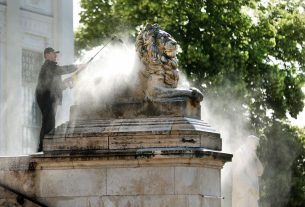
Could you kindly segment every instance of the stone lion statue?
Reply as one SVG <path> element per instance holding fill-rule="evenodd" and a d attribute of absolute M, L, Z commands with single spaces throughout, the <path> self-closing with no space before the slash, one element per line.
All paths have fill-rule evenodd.
<path fill-rule="evenodd" d="M 186 96 L 191 98 L 199 102 L 202 101 L 203 97 L 202 93 L 197 89 L 193 88 L 189 89 L 177 89 L 179 78 L 178 61 L 176 56 L 178 44 L 174 38 L 168 33 L 164 31 L 156 24 L 147 24 L 144 30 L 140 32 L 136 39 L 136 50 L 141 61 L 143 63 L 144 67 L 139 74 L 141 93 L 147 99 L 152 100 L 160 98 L 168 98 Z"/>

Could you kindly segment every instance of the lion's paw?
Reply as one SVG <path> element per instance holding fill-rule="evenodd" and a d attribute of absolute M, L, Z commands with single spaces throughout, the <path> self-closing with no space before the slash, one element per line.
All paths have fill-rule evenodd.
<path fill-rule="evenodd" d="M 203 95 L 201 91 L 196 88 L 191 88 L 190 91 L 191 89 L 191 93 L 192 99 L 194 99 L 196 101 L 201 102 L 203 99 Z"/>

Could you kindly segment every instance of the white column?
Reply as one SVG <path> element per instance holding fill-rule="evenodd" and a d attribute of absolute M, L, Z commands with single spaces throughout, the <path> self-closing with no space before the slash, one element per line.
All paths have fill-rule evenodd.
<path fill-rule="evenodd" d="M 63 65 L 66 64 L 70 64 L 74 62 L 74 40 L 73 35 L 74 37 L 73 28 L 73 1 L 71 0 L 58 0 L 54 1 L 55 5 L 54 14 L 54 33 L 55 31 L 54 38 L 54 48 L 60 50 L 60 54 L 59 57 L 58 62 Z"/>
<path fill-rule="evenodd" d="M 2 5 L 0 5 L 0 155 L 3 155 L 5 150 L 6 143 L 4 133 L 4 105 L 4 95 L 3 91 L 4 77 L 4 64 L 5 64 L 4 60 L 4 55 L 5 43 L 4 45 L 5 32 L 4 23 L 6 18 L 5 17 L 5 12 L 6 6 Z"/>
<path fill-rule="evenodd" d="M 74 61 L 74 40 L 73 35 L 74 37 L 73 28 L 73 0 L 54 0 L 55 5 L 54 14 L 54 48 L 59 50 L 60 52 L 58 59 L 58 63 L 61 65 L 72 64 Z M 73 103 L 73 96 L 70 89 L 68 89 L 63 92 L 63 99 L 61 107 L 59 107 L 56 116 L 56 126 L 60 125 L 60 124 L 69 120 L 70 107 Z"/>
<path fill-rule="evenodd" d="M 22 55 L 20 23 L 20 0 L 11 0 L 7 2 L 7 7 L 6 18 L 7 22 L 6 33 L 6 64 L 4 70 L 4 88 L 3 88 L 5 100 L 5 125 L 6 153 L 7 155 L 20 154 L 22 151 L 22 125 L 23 121 L 22 110 L 22 74 L 21 70 L 22 66 Z"/>

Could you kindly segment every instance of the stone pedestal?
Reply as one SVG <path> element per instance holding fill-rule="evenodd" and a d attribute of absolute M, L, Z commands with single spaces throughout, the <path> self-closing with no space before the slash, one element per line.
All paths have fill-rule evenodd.
<path fill-rule="evenodd" d="M 224 162 L 228 160 L 228 156 L 215 152 L 201 149 L 187 148 L 153 148 L 155 149 L 143 150 L 117 151 L 105 153 L 99 153 L 95 155 L 76 155 L 64 157 L 62 156 L 55 157 L 42 156 L 34 158 L 37 164 L 36 168 L 40 169 L 37 177 L 39 180 L 37 189 L 39 193 L 40 201 L 58 206 L 138 206 L 179 206 L 183 207 L 220 206 L 221 199 L 220 190 L 220 169 Z"/>
<path fill-rule="evenodd" d="M 221 141 L 219 133 L 198 118 L 200 109 L 199 103 L 192 103 L 187 98 L 165 103 L 135 103 L 131 105 L 126 103 L 117 103 L 94 113 L 89 110 L 78 110 L 78 106 L 72 109 L 71 121 L 62 125 L 46 136 L 43 145 L 44 153 L 24 158 L 21 162 L 16 158 L 13 162 L 22 164 L 14 164 L 2 166 L 0 180 L 2 182 L 18 180 L 17 174 L 10 171 L 21 173 L 21 177 L 27 180 L 27 185 L 17 184 L 13 187 L 44 204 L 50 206 L 56 206 L 125 207 L 163 207 L 167 206 L 196 207 L 221 207 L 220 173 L 224 163 L 231 160 L 232 155 L 221 152 Z M 149 104 L 153 104 L 154 111 L 150 111 Z M 162 110 L 168 111 L 167 115 L 161 115 Z M 121 108 L 122 104 L 128 108 Z"/>
<path fill-rule="evenodd" d="M 214 150 L 221 150 L 221 142 L 220 135 L 212 128 L 207 124 L 202 121 L 190 118 L 182 117 L 161 117 L 157 118 L 118 119 L 89 120 L 73 121 L 58 127 L 53 134 L 47 135 L 44 140 L 43 147 L 45 153 L 71 153 L 82 152 L 93 153 L 98 150 L 103 151 L 122 149 L 144 149 L 154 147 L 201 147 Z"/>

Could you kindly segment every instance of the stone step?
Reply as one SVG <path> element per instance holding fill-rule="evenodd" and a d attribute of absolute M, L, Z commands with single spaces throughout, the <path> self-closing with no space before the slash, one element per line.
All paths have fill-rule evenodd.
<path fill-rule="evenodd" d="M 49 134 L 45 136 L 43 147 L 43 151 L 74 150 L 102 150 L 125 149 L 138 149 L 150 147 L 202 147 L 213 150 L 221 150 L 221 143 L 220 134 L 215 129 L 211 128 L 208 124 L 201 120 L 183 117 L 164 117 L 154 118 L 150 117 L 148 118 L 124 119 L 83 120 L 66 122 L 67 123 L 60 126 Z"/>

